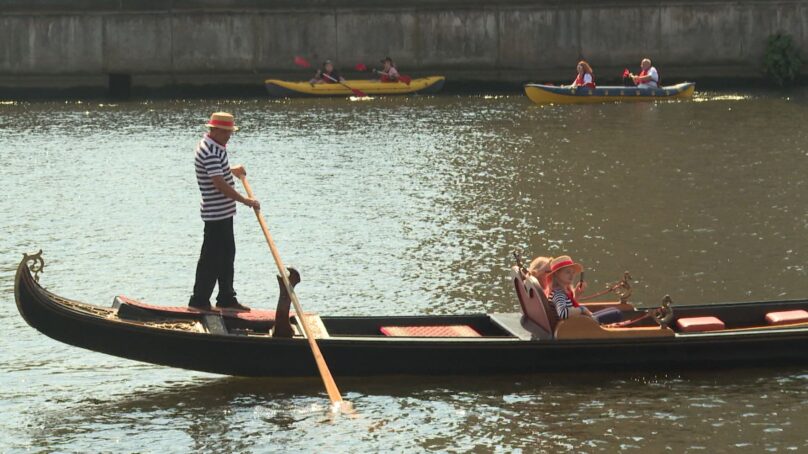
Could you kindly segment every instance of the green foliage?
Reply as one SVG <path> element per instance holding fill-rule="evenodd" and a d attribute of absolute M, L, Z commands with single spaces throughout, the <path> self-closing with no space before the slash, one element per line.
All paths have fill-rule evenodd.
<path fill-rule="evenodd" d="M 781 87 L 794 82 L 799 74 L 802 63 L 798 48 L 797 49 L 791 36 L 783 33 L 777 33 L 768 37 L 764 59 L 764 73 L 768 78 L 776 83 Z"/>

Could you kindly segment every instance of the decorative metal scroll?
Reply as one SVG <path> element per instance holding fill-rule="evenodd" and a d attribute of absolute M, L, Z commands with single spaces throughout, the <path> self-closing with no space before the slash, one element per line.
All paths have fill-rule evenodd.
<path fill-rule="evenodd" d="M 630 282 L 632 278 L 629 272 L 625 271 L 622 279 L 617 282 L 611 286 L 611 290 L 619 297 L 621 303 L 626 303 L 632 294 L 633 290 L 631 286 Z"/>
<path fill-rule="evenodd" d="M 653 310 L 653 316 L 660 326 L 667 327 L 673 318 L 674 312 L 672 305 L 673 303 L 671 298 L 668 294 L 663 298 L 662 305 L 658 308 Z"/>
<path fill-rule="evenodd" d="M 607 284 L 605 289 L 599 292 L 590 295 L 580 296 L 577 298 L 580 300 L 588 300 L 602 296 L 609 293 L 615 293 L 619 298 L 621 303 L 626 303 L 631 295 L 633 290 L 630 284 L 632 278 L 629 272 L 627 270 L 620 280 L 611 284 Z"/>
<path fill-rule="evenodd" d="M 514 249 L 512 252 L 514 258 L 517 265 L 522 272 L 523 274 L 527 274 L 528 271 L 524 264 L 523 256 L 523 252 L 525 252 L 521 249 Z"/>
<path fill-rule="evenodd" d="M 39 280 L 39 275 L 44 269 L 45 265 L 44 260 L 42 256 L 43 251 L 40 249 L 37 253 L 28 255 L 24 253 L 23 262 L 27 265 L 29 269 L 33 274 L 35 281 L 38 282 Z"/>

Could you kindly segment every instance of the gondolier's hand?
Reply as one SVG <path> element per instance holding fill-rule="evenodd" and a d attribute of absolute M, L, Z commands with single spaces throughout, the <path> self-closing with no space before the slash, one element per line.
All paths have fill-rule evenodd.
<path fill-rule="evenodd" d="M 231 166 L 231 172 L 235 177 L 240 179 L 245 177 L 247 175 L 246 172 L 245 168 L 241 165 L 234 165 L 236 166 Z"/>
<path fill-rule="evenodd" d="M 259 210 L 260 210 L 260 202 L 256 199 L 245 197 L 243 203 L 247 206 L 254 209 Z"/>

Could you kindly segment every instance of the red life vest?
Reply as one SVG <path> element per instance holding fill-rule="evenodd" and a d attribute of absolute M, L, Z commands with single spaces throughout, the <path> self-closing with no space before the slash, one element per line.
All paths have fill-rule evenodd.
<path fill-rule="evenodd" d="M 591 73 L 590 76 L 592 78 L 592 82 L 588 83 L 584 83 L 584 75 L 583 75 L 578 74 L 576 78 L 574 84 L 577 86 L 583 86 L 589 88 L 596 88 L 594 81 L 594 77 Z"/>
<path fill-rule="evenodd" d="M 642 82 L 637 82 L 636 85 L 643 84 L 648 84 L 652 83 L 656 85 L 658 88 L 658 82 L 653 80 L 654 79 L 649 79 L 649 80 Z M 642 69 L 638 76 L 640 78 L 649 74 L 649 71 L 645 69 Z"/>

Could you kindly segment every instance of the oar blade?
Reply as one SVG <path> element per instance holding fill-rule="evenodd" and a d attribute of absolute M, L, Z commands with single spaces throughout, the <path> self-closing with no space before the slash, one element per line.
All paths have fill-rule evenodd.
<path fill-rule="evenodd" d="M 308 60 L 301 56 L 296 56 L 295 55 L 294 60 L 295 65 L 299 66 L 303 68 L 310 68 L 311 66 L 310 62 L 308 62 Z"/>
<path fill-rule="evenodd" d="M 351 90 L 356 97 L 367 97 L 368 95 L 359 89 L 351 88 Z"/>
<path fill-rule="evenodd" d="M 399 80 L 407 85 L 410 85 L 412 78 L 408 76 L 404 75 L 400 75 Z"/>
<path fill-rule="evenodd" d="M 366 65 L 362 63 L 359 63 L 355 65 L 355 70 L 361 72 L 367 71 L 367 69 L 368 69 Z"/>

